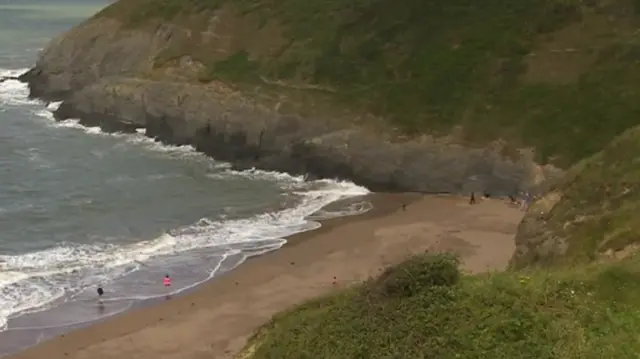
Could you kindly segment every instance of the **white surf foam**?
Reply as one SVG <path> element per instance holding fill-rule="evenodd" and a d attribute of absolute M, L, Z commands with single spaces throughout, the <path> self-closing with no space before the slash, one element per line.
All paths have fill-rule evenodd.
<path fill-rule="evenodd" d="M 175 230 L 153 239 L 127 245 L 96 244 L 90 245 L 76 245 L 70 244 L 42 251 L 18 255 L 0 255 L 0 325 L 5 325 L 8 317 L 17 313 L 44 306 L 58 300 L 63 296 L 72 294 L 94 284 L 107 282 L 139 268 L 139 264 L 160 256 L 173 255 L 200 248 L 223 247 L 236 244 L 273 240 L 278 240 L 268 250 L 273 250 L 286 243 L 285 237 L 293 234 L 318 228 L 320 224 L 306 218 L 326 205 L 340 199 L 366 194 L 365 189 L 346 182 L 325 182 L 320 189 L 299 193 L 303 197 L 299 206 L 272 213 L 267 213 L 244 219 L 221 221 L 214 221 L 203 219 L 191 226 Z M 215 274 L 216 267 L 207 279 Z"/>
<path fill-rule="evenodd" d="M 12 69 L 6 69 L 0 68 L 0 78 L 3 77 L 18 77 L 24 74 L 29 70 L 28 68 Z"/>
<path fill-rule="evenodd" d="M 10 106 L 29 104 L 37 104 L 38 100 L 32 100 L 28 99 L 29 90 L 27 84 L 11 79 L 0 83 L 0 103 L 1 107 Z M 28 69 L 0 69 L 0 78 L 9 77 L 17 77 L 25 73 Z"/>
<path fill-rule="evenodd" d="M 85 134 L 97 136 L 107 136 L 120 138 L 124 141 L 119 145 L 130 145 L 152 151 L 180 157 L 196 157 L 207 158 L 201 153 L 196 151 L 194 147 L 189 145 L 177 146 L 164 144 L 149 137 L 145 136 L 146 129 L 139 129 L 134 133 L 110 133 L 104 132 L 101 128 L 96 126 L 92 127 L 82 125 L 78 119 L 69 119 L 62 121 L 55 121 L 52 112 L 61 104 L 57 103 L 51 103 L 47 109 L 34 110 L 33 114 L 47 120 L 47 125 L 58 128 L 65 128 L 84 132 Z"/>
<path fill-rule="evenodd" d="M 60 106 L 63 103 L 61 102 L 50 102 L 46 107 L 47 110 L 51 112 L 53 112 L 57 110 Z"/>
<path fill-rule="evenodd" d="M 372 203 L 368 201 L 360 201 L 353 203 L 349 204 L 337 210 L 332 210 L 322 209 L 307 217 L 307 219 L 312 220 L 324 220 L 342 217 L 345 217 L 363 214 L 371 210 L 373 207 Z"/>
<path fill-rule="evenodd" d="M 108 136 L 122 139 L 124 141 L 120 145 L 130 145 L 151 151 L 181 158 L 198 158 L 209 159 L 209 157 L 198 151 L 191 145 L 184 145 L 180 146 L 164 144 L 156 140 L 145 135 L 147 129 L 137 129 L 135 133 L 112 133 L 104 132 L 101 128 L 96 126 L 92 127 L 82 125 L 78 119 L 69 119 L 62 121 L 55 121 L 53 113 L 60 106 L 61 102 L 52 102 L 44 109 L 35 110 L 34 114 L 46 120 L 48 125 L 59 128 L 66 128 L 81 131 L 89 135 L 100 136 Z M 258 180 L 264 180 L 264 179 L 281 182 L 283 187 L 294 188 L 298 184 L 306 183 L 306 178 L 303 176 L 292 176 L 286 173 L 271 171 L 260 170 L 254 168 L 241 171 L 232 170 L 230 163 L 217 162 L 212 166 L 216 169 L 228 169 L 225 171 L 208 174 L 207 176 L 214 179 L 221 179 L 239 177 Z M 320 180 L 315 183 L 328 183 L 331 181 Z"/>
<path fill-rule="evenodd" d="M 269 241 L 264 247 L 253 249 L 248 255 L 254 255 L 274 250 L 286 243 L 285 237 L 293 234 L 318 228 L 321 224 L 307 218 L 328 204 L 342 199 L 367 194 L 367 190 L 349 182 L 328 180 L 308 181 L 303 177 L 263 170 L 232 171 L 227 163 L 216 163 L 212 165 L 223 171 L 214 175 L 222 178 L 239 176 L 251 179 L 265 179 L 279 183 L 283 188 L 295 190 L 300 202 L 295 207 L 242 219 L 214 221 L 204 218 L 191 226 L 170 231 L 153 239 L 125 245 L 101 244 L 84 245 L 66 244 L 43 251 L 17 255 L 0 255 L 0 331 L 6 327 L 8 317 L 45 308 L 98 283 L 105 283 L 136 272 L 144 264 L 159 258 L 168 258 L 198 249 L 214 249 L 227 250 L 222 259 L 238 253 L 232 246 Z M 82 131 L 90 135 L 119 137 L 124 143 L 171 156 L 187 157 L 196 156 L 205 157 L 190 146 L 167 146 L 144 136 L 143 129 L 133 134 L 106 134 L 97 127 L 84 127 L 76 120 L 54 122 L 52 113 L 61 103 L 51 103 L 45 108 L 35 109 L 35 114 L 47 120 L 47 125 Z M 39 104 L 41 102 L 28 100 L 28 86 L 17 81 L 10 80 L 0 84 L 0 104 L 12 106 Z M 368 208 L 355 206 L 339 213 L 320 213 L 315 218 L 325 218 L 363 212 Z M 27 70 L 0 70 L 0 76 L 18 76 Z M 220 267 L 221 260 L 202 281 L 212 277 Z M 128 295 L 126 299 L 144 299 L 148 296 Z M 197 285 L 200 281 L 178 289 L 178 291 Z M 236 263 L 240 264 L 246 259 L 246 255 Z M 123 297 L 109 299 L 122 301 Z"/>

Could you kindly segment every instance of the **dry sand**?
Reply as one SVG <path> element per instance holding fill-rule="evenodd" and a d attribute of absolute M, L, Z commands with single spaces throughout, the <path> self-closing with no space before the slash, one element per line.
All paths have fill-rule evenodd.
<path fill-rule="evenodd" d="M 504 269 L 514 249 L 513 236 L 523 213 L 503 201 L 497 200 L 479 201 L 474 207 L 468 204 L 467 199 L 439 196 L 424 196 L 409 194 L 377 194 L 370 197 L 375 207 L 368 214 L 326 221 L 321 229 L 292 237 L 288 245 L 273 253 L 252 259 L 235 270 L 204 285 L 193 293 L 178 297 L 157 305 L 130 312 L 94 326 L 72 332 L 10 357 L 14 359 L 111 359 L 162 359 L 230 358 L 243 346 L 250 335 L 276 313 L 338 287 L 347 285 L 377 274 L 386 266 L 399 261 L 411 254 L 427 250 L 456 252 L 460 255 L 465 271 L 478 272 Z"/>

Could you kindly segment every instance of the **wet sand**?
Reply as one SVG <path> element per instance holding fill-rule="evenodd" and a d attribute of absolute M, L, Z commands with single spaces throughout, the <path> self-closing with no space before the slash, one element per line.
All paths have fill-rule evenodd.
<path fill-rule="evenodd" d="M 103 322 L 68 333 L 7 358 L 16 359 L 66 358 L 91 359 L 123 358 L 150 359 L 231 358 L 244 344 L 253 331 L 270 319 L 272 315 L 311 298 L 374 276 L 387 266 L 396 263 L 411 254 L 426 251 L 450 251 L 460 254 L 464 270 L 474 273 L 504 269 L 514 249 L 513 237 L 523 213 L 501 200 L 481 200 L 471 207 L 466 198 L 409 194 L 374 194 L 370 198 L 375 208 L 364 215 L 325 220 L 321 229 L 292 236 L 288 245 L 275 252 L 251 259 L 236 269 L 199 287 L 191 293 L 115 316 Z"/>

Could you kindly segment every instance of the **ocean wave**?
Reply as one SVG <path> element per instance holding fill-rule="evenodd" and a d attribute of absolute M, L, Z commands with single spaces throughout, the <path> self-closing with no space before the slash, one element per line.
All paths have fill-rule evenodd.
<path fill-rule="evenodd" d="M 358 201 L 353 203 L 349 203 L 336 210 L 329 210 L 325 208 L 319 210 L 307 217 L 307 219 L 317 221 L 359 215 L 370 211 L 373 207 L 372 203 L 368 201 Z"/>
<path fill-rule="evenodd" d="M 17 80 L 9 79 L 0 83 L 0 105 L 5 106 L 32 104 L 36 104 L 40 101 L 30 99 L 28 98 L 29 90 L 27 85 Z M 25 73 L 29 69 L 4 69 L 0 68 L 0 78 L 13 77 L 17 77 Z"/>
<path fill-rule="evenodd" d="M 42 251 L 16 255 L 0 255 L 0 324 L 4 325 L 9 316 L 52 303 L 64 296 L 72 294 L 94 284 L 108 282 L 140 268 L 141 264 L 158 257 L 173 256 L 193 250 L 213 247 L 223 251 L 237 244 L 256 243 L 267 240 L 273 241 L 266 250 L 274 250 L 287 242 L 283 237 L 318 228 L 320 223 L 306 218 L 329 204 L 340 199 L 367 194 L 365 189 L 343 182 L 327 182 L 323 188 L 300 193 L 302 200 L 298 206 L 271 213 L 265 213 L 242 219 L 215 221 L 205 218 L 190 226 L 173 230 L 156 238 L 127 245 L 102 244 L 80 245 L 70 243 Z M 215 268 L 205 280 L 214 275 Z"/>
<path fill-rule="evenodd" d="M 59 128 L 64 128 L 81 131 L 88 135 L 113 137 L 123 140 L 115 147 L 127 146 L 127 150 L 132 146 L 158 153 L 164 156 L 168 156 L 178 158 L 190 158 L 211 159 L 206 155 L 197 151 L 192 145 L 182 145 L 178 146 L 165 144 L 155 139 L 145 136 L 145 129 L 139 129 L 134 133 L 106 132 L 97 126 L 83 126 L 78 119 L 69 119 L 62 121 L 54 121 L 53 112 L 60 106 L 61 102 L 52 102 L 44 109 L 33 110 L 33 113 L 37 116 L 47 120 L 47 125 Z M 263 170 L 253 168 L 240 171 L 232 169 L 229 163 L 216 161 L 212 165 L 212 169 L 225 171 L 218 171 L 205 175 L 213 179 L 231 179 L 244 178 L 252 180 L 267 180 L 280 182 L 284 189 L 295 189 L 296 185 L 307 183 L 307 178 L 304 176 L 293 176 L 289 174 L 280 172 Z M 316 180 L 316 184 L 336 182 L 332 180 Z M 345 184 L 350 183 L 345 181 Z"/>
<path fill-rule="evenodd" d="M 370 208 L 364 203 L 354 204 L 333 212 L 322 209 L 327 205 L 343 199 L 365 195 L 369 191 L 346 181 L 326 180 L 308 181 L 304 176 L 293 176 L 283 173 L 253 169 L 242 171 L 231 170 L 228 163 L 210 162 L 220 178 L 241 178 L 273 181 L 296 197 L 296 206 L 240 219 L 224 220 L 213 220 L 205 217 L 189 226 L 173 229 L 154 238 L 127 245 L 116 245 L 107 242 L 88 244 L 62 243 L 55 247 L 41 251 L 15 255 L 0 255 L 0 330 L 6 327 L 8 318 L 60 305 L 99 283 L 110 283 L 129 276 L 134 276 L 142 270 L 163 270 L 175 261 L 180 262 L 180 258 L 210 253 L 217 258 L 217 264 L 200 274 L 199 280 L 176 288 L 176 292 L 192 287 L 214 276 L 228 258 L 235 257 L 232 267 L 239 265 L 248 257 L 277 249 L 286 243 L 285 237 L 320 227 L 317 220 L 365 212 Z M 190 146 L 168 146 L 147 137 L 142 130 L 132 134 L 104 133 L 99 127 L 84 127 L 76 120 L 55 122 L 52 113 L 61 103 L 51 103 L 40 108 L 33 108 L 33 104 L 43 104 L 37 101 L 27 99 L 28 91 L 27 86 L 17 81 L 9 80 L 0 84 L 0 103 L 11 106 L 27 105 L 37 115 L 46 120 L 46 124 L 57 128 L 83 131 L 89 135 L 118 137 L 123 144 L 155 152 L 165 156 L 207 158 Z M 107 299 L 111 301 L 145 299 L 158 294 L 138 294 L 130 291 Z M 18 76 L 27 70 L 0 70 L 0 76 Z"/>
<path fill-rule="evenodd" d="M 8 69 L 0 68 L 0 78 L 3 77 L 18 77 L 24 74 L 28 71 L 29 71 L 29 68 L 12 69 Z"/>

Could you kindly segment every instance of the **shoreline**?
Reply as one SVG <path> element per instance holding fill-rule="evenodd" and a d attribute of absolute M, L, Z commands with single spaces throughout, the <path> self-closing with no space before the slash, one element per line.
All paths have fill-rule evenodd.
<path fill-rule="evenodd" d="M 67 333 L 87 328 L 111 320 L 131 312 L 164 303 L 167 299 L 162 296 L 139 300 L 133 300 L 129 305 L 97 319 L 92 319 L 48 328 L 44 327 L 29 329 L 13 328 L 9 327 L 8 331 L 0 332 L 0 348 L 4 349 L 2 343 L 12 342 L 14 348 L 7 351 L 0 351 L 0 358 L 5 358 L 19 353 L 30 348 L 47 342 Z M 197 285 L 182 290 L 170 297 L 176 298 L 192 294 L 210 282 L 229 274 L 242 265 L 262 256 L 268 255 L 285 247 L 294 246 L 314 236 L 318 233 L 322 233 L 336 227 L 354 220 L 379 217 L 390 210 L 381 204 L 379 196 L 372 194 L 346 198 L 327 204 L 333 205 L 356 198 L 371 203 L 372 208 L 363 213 L 320 220 L 316 220 L 322 225 L 316 229 L 300 232 L 284 238 L 288 241 L 281 248 L 265 253 L 247 257 L 243 262 L 229 269 L 224 269 L 214 276 Z M 406 204 L 415 199 L 416 195 L 407 195 Z M 36 312 L 34 313 L 44 313 L 54 311 L 55 307 Z M 20 345 L 15 342 L 22 342 Z"/>
<path fill-rule="evenodd" d="M 419 194 L 372 194 L 367 196 L 374 206 L 369 212 L 359 215 L 328 219 L 316 230 L 300 233 L 287 238 L 288 244 L 273 252 L 251 258 L 238 267 L 170 300 L 155 301 L 66 334 L 6 357 L 13 359 L 50 358 L 90 358 L 94 359 L 131 357 L 142 358 L 166 358 L 203 357 L 228 358 L 242 347 L 253 331 L 270 319 L 272 315 L 311 298 L 374 276 L 390 264 L 396 263 L 410 254 L 428 250 L 457 252 L 463 260 L 463 267 L 472 273 L 503 269 L 507 265 L 514 248 L 513 235 L 523 214 L 501 200 L 480 201 L 477 205 L 469 206 L 465 198 L 446 196 L 426 196 Z"/>
<path fill-rule="evenodd" d="M 350 200 L 354 198 L 360 198 L 364 201 L 371 202 L 372 208 L 362 214 L 343 216 L 317 221 L 321 223 L 321 227 L 313 230 L 297 233 L 285 238 L 287 242 L 281 249 L 286 247 L 295 246 L 303 242 L 319 235 L 325 234 L 338 227 L 354 222 L 373 219 L 385 216 L 399 208 L 404 204 L 409 205 L 426 195 L 417 193 L 371 193 L 358 197 L 346 198 Z M 332 203 L 333 204 L 338 203 L 342 200 Z M 258 256 L 251 258 L 258 258 Z"/>
<path fill-rule="evenodd" d="M 0 332 L 0 356 L 5 357 L 39 344 L 41 340 L 45 342 L 58 335 L 95 325 L 112 319 L 136 310 L 164 302 L 163 296 L 154 298 L 133 300 L 128 302 L 113 302 L 106 305 L 107 312 L 103 318 L 92 318 L 58 326 L 46 327 L 39 327 L 38 318 L 27 318 L 23 322 L 11 323 L 8 331 Z M 306 231 L 286 237 L 287 242 L 284 247 L 296 245 L 307 238 L 314 236 L 316 232 L 322 233 L 340 223 L 346 218 L 350 220 L 365 215 L 376 213 L 380 205 L 375 204 L 371 210 L 359 215 L 316 220 L 321 223 L 321 227 L 314 230 Z M 186 295 L 197 290 L 200 286 L 205 285 L 213 279 L 227 274 L 221 273 L 192 287 L 181 291 L 173 296 L 176 297 Z M 47 316 L 47 312 L 52 312 L 56 307 L 34 312 Z M 245 263 L 263 255 L 259 254 L 246 258 Z M 234 260 L 227 260 L 227 266 L 233 266 Z M 3 343 L 11 342 L 9 351 Z M 358 196 L 366 200 L 370 195 Z M 158 139 L 154 139 L 161 143 L 166 143 Z M 340 200 L 332 203 L 338 203 L 343 200 Z"/>

